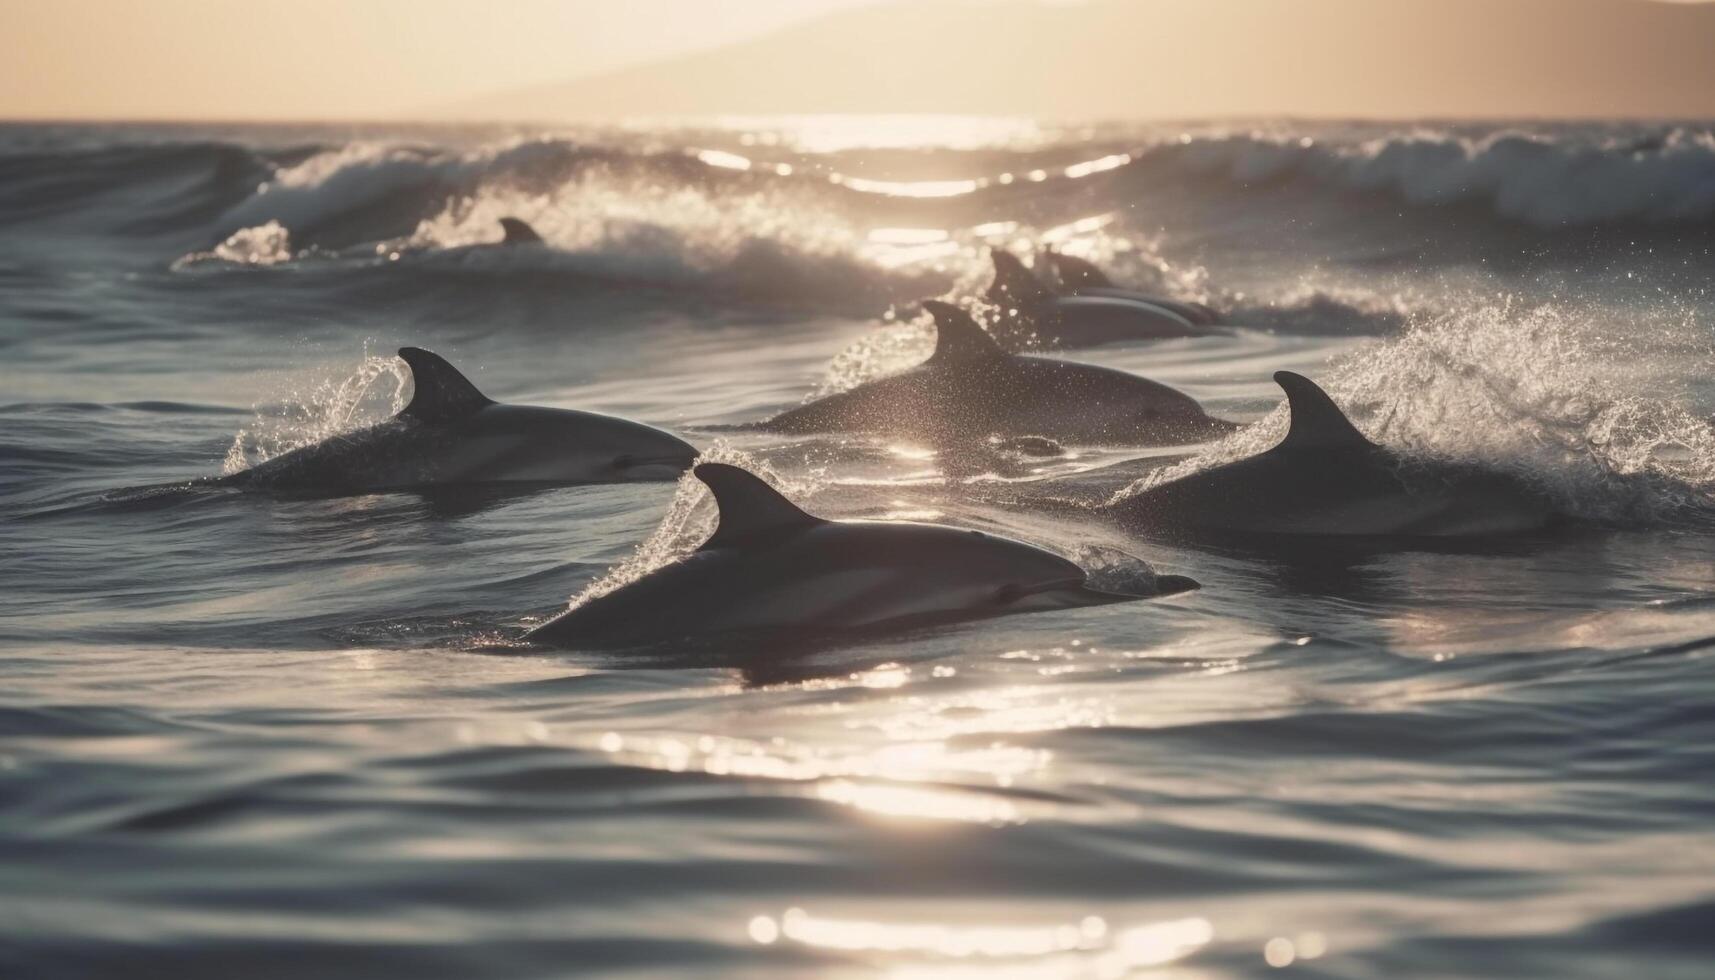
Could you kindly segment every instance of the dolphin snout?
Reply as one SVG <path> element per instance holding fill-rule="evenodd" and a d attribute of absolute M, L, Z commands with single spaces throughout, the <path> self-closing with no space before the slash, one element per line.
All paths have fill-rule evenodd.
<path fill-rule="evenodd" d="M 1155 580 L 1158 596 L 1164 596 L 1178 594 L 1199 589 L 1201 586 L 1199 582 L 1187 576 L 1179 575 L 1158 575 Z"/>

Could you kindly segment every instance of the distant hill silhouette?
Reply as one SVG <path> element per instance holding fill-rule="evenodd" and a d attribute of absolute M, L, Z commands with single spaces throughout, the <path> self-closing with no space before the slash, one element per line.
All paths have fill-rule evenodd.
<path fill-rule="evenodd" d="M 597 120 L 631 116 L 853 112 L 937 112 L 1018 115 L 1055 119 L 1239 116 L 1402 117 L 1715 117 L 1715 4 L 1681 5 L 1635 0 L 1101 0 L 1084 4 L 910 0 L 840 12 L 756 39 L 661 62 L 482 98 L 437 114 L 443 117 L 548 120 Z"/>

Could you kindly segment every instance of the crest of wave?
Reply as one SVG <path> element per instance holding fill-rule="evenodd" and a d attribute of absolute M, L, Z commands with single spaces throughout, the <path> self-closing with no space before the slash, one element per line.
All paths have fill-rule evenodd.
<path fill-rule="evenodd" d="M 540 139 L 511 141 L 467 150 L 360 140 L 319 152 L 294 164 L 280 167 L 246 199 L 227 210 L 218 221 L 222 226 L 242 229 L 232 237 L 258 239 L 271 229 L 278 229 L 282 248 L 286 229 L 302 233 L 338 216 L 355 214 L 400 194 L 433 195 L 452 194 L 485 179 L 527 180 L 563 172 L 581 159 L 578 148 L 563 141 Z M 218 247 L 212 257 L 238 262 L 246 258 L 220 254 Z"/>
<path fill-rule="evenodd" d="M 1640 395 L 1621 373 L 1645 354 L 1643 342 L 1618 341 L 1595 335 L 1589 322 L 1553 305 L 1522 309 L 1506 304 L 1419 320 L 1399 338 L 1367 345 L 1336 361 L 1318 380 L 1372 440 L 1411 456 L 1470 462 L 1516 473 L 1548 493 L 1565 512 L 1587 519 L 1627 523 L 1650 523 L 1715 506 L 1715 432 L 1706 420 L 1663 398 Z M 1263 418 L 1191 459 L 1154 472 L 1117 494 L 1122 498 L 1198 471 L 1266 451 L 1284 437 L 1289 413 L 1283 403 Z"/>
<path fill-rule="evenodd" d="M 227 212 L 224 220 L 243 225 L 261 225 L 274 221 L 295 229 L 359 205 L 398 187 L 427 183 L 471 166 L 454 155 L 426 148 L 369 141 L 357 141 L 316 154 L 294 165 L 278 169 L 270 180 L 258 186 L 256 193 Z"/>
<path fill-rule="evenodd" d="M 738 174 L 720 170 L 695 178 L 624 173 L 607 164 L 596 164 L 540 193 L 505 182 L 488 182 L 474 193 L 451 200 L 441 212 L 421 222 L 409 238 L 388 247 L 444 249 L 496 241 L 500 217 L 524 218 L 553 248 L 547 260 L 602 279 L 716 288 L 770 300 L 849 299 L 867 309 L 894 299 L 935 293 L 947 288 L 946 256 L 878 250 L 863 230 L 823 202 L 813 186 L 770 175 Z M 466 254 L 460 260 L 513 262 L 519 256 Z"/>
<path fill-rule="evenodd" d="M 276 405 L 264 410 L 259 405 L 256 417 L 250 425 L 238 431 L 222 465 L 223 474 L 232 475 L 280 455 L 392 417 L 405 408 L 411 388 L 409 371 L 397 357 L 369 355 L 354 373 L 340 380 L 323 379 L 304 389 L 287 392 Z"/>
<path fill-rule="evenodd" d="M 1227 172 L 1236 180 L 1255 182 L 1294 173 L 1353 190 L 1391 190 L 1414 204 L 1441 205 L 1470 201 L 1486 202 L 1497 213 L 1549 229 L 1619 220 L 1671 223 L 1707 219 L 1715 210 L 1715 187 L 1708 178 L 1715 159 L 1715 134 L 1679 127 L 1653 138 L 1592 138 L 1508 130 L 1474 138 L 1425 128 L 1404 134 L 1395 133 L 1354 143 L 1262 132 L 1197 140 L 1180 151 L 1195 168 Z"/>
<path fill-rule="evenodd" d="M 454 200 L 440 213 L 421 222 L 408 241 L 411 246 L 447 248 L 495 241 L 499 219 L 512 215 L 527 220 L 546 241 L 563 251 L 578 253 L 614 274 L 636 273 L 639 262 L 668 267 L 664 271 L 703 272 L 726 265 L 756 240 L 769 240 L 810 256 L 854 255 L 862 239 L 848 223 L 781 188 L 760 188 L 742 193 L 716 194 L 694 184 L 621 175 L 606 166 L 596 166 L 543 193 L 532 193 L 513 187 L 486 187 L 479 193 Z"/>
<path fill-rule="evenodd" d="M 712 496 L 701 481 L 688 471 L 680 480 L 666 514 L 656 529 L 632 554 L 609 569 L 572 598 L 568 608 L 575 608 L 636 581 L 651 572 L 694 552 L 713 532 L 718 522 L 718 514 Z M 718 441 L 700 454 L 698 463 L 715 462 L 739 466 L 760 477 L 790 498 L 800 500 L 816 492 L 822 484 L 818 475 L 793 480 L 784 476 L 754 456 Z"/>

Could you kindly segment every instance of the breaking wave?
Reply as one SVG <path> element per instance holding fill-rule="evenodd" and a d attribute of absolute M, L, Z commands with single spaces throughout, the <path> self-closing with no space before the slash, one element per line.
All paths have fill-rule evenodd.
<path fill-rule="evenodd" d="M 1666 132 L 1569 138 L 1519 132 L 1464 136 L 1436 132 L 1346 141 L 1287 135 L 1244 135 L 1192 140 L 1160 147 L 1155 154 L 1193 170 L 1217 174 L 1235 183 L 1253 184 L 1297 178 L 1338 191 L 1385 193 L 1417 206 L 1480 205 L 1500 218 L 1515 219 L 1543 229 L 1627 222 L 1661 225 L 1698 225 L 1715 218 L 1715 132 L 1676 127 Z"/>

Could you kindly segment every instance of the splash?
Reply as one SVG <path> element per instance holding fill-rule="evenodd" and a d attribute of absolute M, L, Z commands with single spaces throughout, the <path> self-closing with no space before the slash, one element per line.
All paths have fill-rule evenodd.
<path fill-rule="evenodd" d="M 1247 296 L 1241 293 L 1230 294 L 1227 317 L 1231 322 L 1284 334 L 1302 336 L 1375 335 L 1398 330 L 1419 316 L 1431 314 L 1435 308 L 1433 301 L 1420 289 L 1386 291 L 1320 283 L 1311 275 L 1288 287 L 1265 295 Z"/>
<path fill-rule="evenodd" d="M 242 228 L 232 234 L 211 250 L 194 252 L 182 256 L 170 266 L 176 272 L 208 261 L 239 265 L 266 266 L 288 261 L 293 257 L 289 230 L 275 219 L 257 226 Z"/>
<path fill-rule="evenodd" d="M 835 355 L 817 386 L 805 398 L 806 403 L 853 388 L 863 383 L 908 369 L 924 361 L 934 350 L 936 336 L 932 317 L 925 311 L 906 321 L 894 320 L 895 311 L 889 311 L 889 320 L 882 328 L 865 335 Z"/>
<path fill-rule="evenodd" d="M 340 381 L 321 380 L 306 391 L 289 393 L 277 407 L 259 411 L 250 426 L 238 430 L 222 464 L 223 475 L 235 474 L 283 454 L 370 425 L 397 414 L 408 404 L 411 375 L 403 363 L 397 357 L 369 355 L 354 373 Z M 392 381 L 391 391 L 383 382 L 384 378 Z"/>
<path fill-rule="evenodd" d="M 1158 591 L 1158 572 L 1149 562 L 1118 549 L 1102 545 L 1086 543 L 1074 547 L 1067 557 L 1086 572 L 1086 584 L 1095 589 L 1127 595 L 1152 595 Z"/>
<path fill-rule="evenodd" d="M 1514 474 L 1540 488 L 1567 513 L 1584 519 L 1625 524 L 1651 525 L 1709 513 L 1715 506 L 1715 432 L 1706 420 L 1667 400 L 1638 396 L 1629 390 L 1621 367 L 1645 356 L 1678 357 L 1675 351 L 1648 350 L 1644 341 L 1608 338 L 1654 336 L 1658 345 L 1671 343 L 1649 328 L 1598 334 L 1588 319 L 1551 304 L 1521 310 L 1505 302 L 1475 310 L 1420 318 L 1399 338 L 1366 346 L 1339 360 L 1318 380 L 1372 440 L 1413 457 L 1473 463 Z M 1285 404 L 1194 458 L 1156 471 L 1119 492 L 1117 499 L 1272 448 L 1286 433 L 1288 414 Z"/>
<path fill-rule="evenodd" d="M 712 497 L 704 484 L 691 473 L 686 473 L 680 480 L 664 517 L 653 533 L 629 557 L 615 565 L 572 598 L 569 607 L 573 609 L 634 582 L 655 570 L 692 553 L 714 532 L 719 519 Z M 791 499 L 802 500 L 820 489 L 823 480 L 818 470 L 800 478 L 788 478 L 754 456 L 718 441 L 699 454 L 698 463 L 724 463 L 740 467 L 758 476 Z"/>

